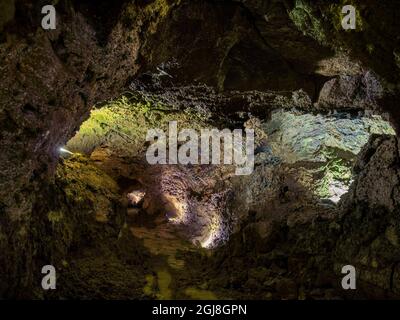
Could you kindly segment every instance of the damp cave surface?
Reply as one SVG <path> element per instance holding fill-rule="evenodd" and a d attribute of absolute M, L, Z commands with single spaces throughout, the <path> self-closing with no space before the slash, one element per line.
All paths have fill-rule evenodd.
<path fill-rule="evenodd" d="M 341 4 L 318 1 L 118 1 L 114 3 L 58 0 L 54 5 L 57 15 L 56 30 L 44 30 L 41 24 L 41 1 L 5 0 L 0 6 L 0 137 L 1 141 L 0 170 L 0 299 L 78 300 L 293 300 L 398 299 L 400 295 L 400 218 L 399 90 L 400 86 L 398 22 L 392 13 L 398 11 L 395 1 L 388 0 L 385 8 L 374 0 L 364 4 L 355 0 L 357 29 L 344 31 L 341 22 Z M 54 266 L 57 273 L 57 289 L 44 290 L 41 270 L 44 265 Z M 357 290 L 344 290 L 342 267 L 350 265 L 357 271 Z"/>

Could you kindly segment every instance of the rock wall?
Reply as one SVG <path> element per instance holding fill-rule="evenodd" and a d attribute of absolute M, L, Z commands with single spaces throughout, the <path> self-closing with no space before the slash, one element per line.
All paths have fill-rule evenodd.
<path fill-rule="evenodd" d="M 343 204 L 341 221 L 342 233 L 338 240 L 334 254 L 337 264 L 346 262 L 355 266 L 358 272 L 360 286 L 364 286 L 366 296 L 377 298 L 399 296 L 400 290 L 398 263 L 400 257 L 399 246 L 400 227 L 399 222 L 399 195 L 400 187 L 399 172 L 400 168 L 399 155 L 399 144 L 398 139 L 392 136 L 372 136 L 368 144 L 360 154 L 355 169 L 357 176 Z"/>
<path fill-rule="evenodd" d="M 235 292 L 238 298 L 295 299 L 363 299 L 367 298 L 382 299 L 399 297 L 399 225 L 398 221 L 399 209 L 398 199 L 399 185 L 399 146 L 397 137 L 384 135 L 373 135 L 358 157 L 355 167 L 356 176 L 349 192 L 338 208 L 327 207 L 311 200 L 307 195 L 307 189 L 295 189 L 296 184 L 289 177 L 294 174 L 281 169 L 269 169 L 274 175 L 268 175 L 268 171 L 258 172 L 257 177 L 264 177 L 264 181 L 270 181 L 263 187 L 270 192 L 261 193 L 264 203 L 258 199 L 256 189 L 249 191 L 256 198 L 255 205 L 246 207 L 240 196 L 233 206 L 240 214 L 247 210 L 249 214 L 228 243 L 217 250 L 212 258 L 200 257 L 203 264 L 210 265 L 204 271 L 203 275 L 210 283 L 210 287 Z M 342 274 L 341 270 L 344 265 L 352 265 L 356 268 L 357 290 L 344 291 L 341 287 Z M 248 179 L 235 185 L 237 191 L 247 199 L 252 199 L 245 194 L 253 183 Z M 279 188 L 284 184 L 289 188 L 283 194 Z"/>

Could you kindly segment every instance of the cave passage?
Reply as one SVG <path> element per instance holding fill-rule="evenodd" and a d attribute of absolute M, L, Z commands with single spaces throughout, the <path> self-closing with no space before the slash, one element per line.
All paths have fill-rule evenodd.
<path fill-rule="evenodd" d="M 64 148 L 63 163 L 86 160 L 112 178 L 118 186 L 118 194 L 125 210 L 127 227 L 135 239 L 141 240 L 145 250 L 149 252 L 146 280 L 143 291 L 146 296 L 161 299 L 183 298 L 208 299 L 244 297 L 242 292 L 216 290 L 207 282 L 200 282 L 202 269 L 194 268 L 189 273 L 190 256 L 204 256 L 210 259 L 219 254 L 218 248 L 224 245 L 233 233 L 238 231 L 248 218 L 240 212 L 249 211 L 258 216 L 259 223 L 273 223 L 287 219 L 304 219 L 310 223 L 323 210 L 333 215 L 342 196 L 346 194 L 354 178 L 352 169 L 359 153 L 372 135 L 395 134 L 390 124 L 379 116 L 371 114 L 338 112 L 326 114 L 313 114 L 293 109 L 275 109 L 268 118 L 251 117 L 243 120 L 240 126 L 254 128 L 256 133 L 256 169 L 250 176 L 235 176 L 232 166 L 216 165 L 150 165 L 146 160 L 145 155 L 148 144 L 145 138 L 147 130 L 166 127 L 173 118 L 181 128 L 200 128 L 215 126 L 218 115 L 211 110 L 203 110 L 199 117 L 197 110 L 180 110 L 178 106 L 164 104 L 159 96 L 141 92 L 118 98 L 93 109 L 90 116 Z M 228 127 L 230 123 L 221 118 L 218 122 L 219 128 Z M 273 209 L 266 212 L 264 207 L 273 204 Z"/>

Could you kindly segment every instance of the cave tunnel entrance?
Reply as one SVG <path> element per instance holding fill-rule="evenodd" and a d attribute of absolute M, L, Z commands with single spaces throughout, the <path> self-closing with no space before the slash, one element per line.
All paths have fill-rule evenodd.
<path fill-rule="evenodd" d="M 341 109 L 316 112 L 285 104 L 273 106 L 254 103 L 259 98 L 252 92 L 245 92 L 240 99 L 235 93 L 216 94 L 211 87 L 190 88 L 191 92 L 211 94 L 213 98 L 207 103 L 198 103 L 198 96 L 192 94 L 190 104 L 187 97 L 181 105 L 182 93 L 175 88 L 165 88 L 165 92 L 133 91 L 93 108 L 90 116 L 62 149 L 63 159 L 59 166 L 76 161 L 94 166 L 116 183 L 119 201 L 123 204 L 125 226 L 134 239 L 139 240 L 148 252 L 146 284 L 142 290 L 149 296 L 164 299 L 182 297 L 215 299 L 221 298 L 243 297 L 242 287 L 235 284 L 247 268 L 260 271 L 256 260 L 266 252 L 283 249 L 279 248 L 288 238 L 288 228 L 299 223 L 305 230 L 319 219 L 328 220 L 339 215 L 339 207 L 356 177 L 353 170 L 358 155 L 373 135 L 396 135 L 390 123 L 372 112 Z M 149 164 L 145 156 L 149 146 L 146 135 L 150 129 L 159 129 L 166 132 L 171 121 L 177 121 L 179 128 L 191 128 L 198 131 L 204 128 L 251 128 L 255 131 L 254 170 L 250 175 L 236 176 L 231 165 L 190 165 Z M 220 262 L 229 264 L 232 259 L 232 245 L 242 253 L 237 278 L 227 271 L 234 280 L 226 280 L 216 267 Z M 281 274 L 288 268 L 287 263 L 278 259 L 270 267 L 273 273 Z M 228 281 L 230 288 L 227 292 L 218 288 L 220 281 Z M 208 279 L 206 283 L 190 282 L 199 274 Z M 189 271 L 191 258 L 199 265 Z M 246 257 L 254 250 L 263 254 Z M 210 269 L 199 267 L 207 260 Z M 242 101 L 251 101 L 250 107 Z M 230 101 L 234 109 L 229 110 Z"/>
<path fill-rule="evenodd" d="M 351 1 L 357 8 L 357 30 L 344 31 L 341 23 L 342 2 L 329 3 L 322 1 L 196 1 L 192 0 L 116 1 L 51 1 L 56 10 L 56 29 L 45 29 L 41 23 L 43 1 L 5 0 L 0 15 L 0 109 L 1 135 L 0 244 L 0 297 L 71 298 L 220 299 L 294 299 L 343 297 L 335 286 L 341 265 L 354 264 L 367 293 L 382 291 L 379 297 L 400 296 L 399 149 L 398 139 L 387 119 L 399 125 L 399 63 L 397 3 L 387 0 L 384 7 L 379 1 Z M 254 132 L 254 163 L 251 174 L 240 176 L 230 164 L 151 165 L 145 156 L 151 145 L 145 137 L 151 128 L 166 132 L 171 121 L 194 132 L 214 128 Z M 36 290 L 42 265 L 53 263 L 60 274 L 57 292 Z M 106 101 L 93 107 L 89 118 L 83 122 L 94 103 Z"/>
<path fill-rule="evenodd" d="M 372 134 L 394 134 L 393 127 L 379 116 L 368 113 L 357 113 L 343 112 L 312 114 L 300 110 L 278 108 L 271 111 L 268 117 L 260 118 L 250 115 L 234 117 L 242 120 L 240 127 L 252 127 L 256 130 L 255 171 L 248 177 L 235 177 L 225 166 L 201 165 L 150 165 L 146 162 L 145 155 L 148 144 L 145 139 L 147 130 L 155 128 L 165 128 L 171 120 L 177 121 L 181 127 L 198 129 L 216 125 L 213 109 L 180 108 L 163 102 L 162 97 L 141 92 L 136 92 L 111 101 L 98 108 L 93 109 L 90 117 L 68 143 L 65 148 L 73 153 L 81 153 L 117 181 L 131 218 L 136 215 L 135 222 L 152 221 L 146 225 L 171 224 L 167 232 L 174 232 L 193 245 L 205 248 L 215 248 L 225 243 L 246 217 L 246 212 L 256 212 L 260 215 L 276 214 L 265 209 L 271 203 L 302 203 L 308 206 L 327 206 L 333 208 L 347 191 L 353 179 L 352 167 L 359 152 Z M 221 128 L 237 125 L 220 118 L 217 123 Z M 284 206 L 276 212 L 292 210 Z M 159 233 L 167 236 L 164 229 Z"/>

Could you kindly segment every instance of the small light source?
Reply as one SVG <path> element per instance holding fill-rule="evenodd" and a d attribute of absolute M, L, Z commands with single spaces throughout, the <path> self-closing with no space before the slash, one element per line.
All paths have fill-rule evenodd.
<path fill-rule="evenodd" d="M 342 196 L 343 195 L 348 192 L 349 186 L 352 182 L 352 180 L 351 179 L 348 185 L 347 185 L 341 182 L 336 181 L 332 182 L 329 186 L 329 191 L 331 196 L 329 198 L 332 202 L 337 203 L 338 203 Z"/>
<path fill-rule="evenodd" d="M 64 153 L 71 154 L 72 156 L 73 153 L 66 149 L 62 147 L 60 147 L 59 150 L 60 153 Z"/>

